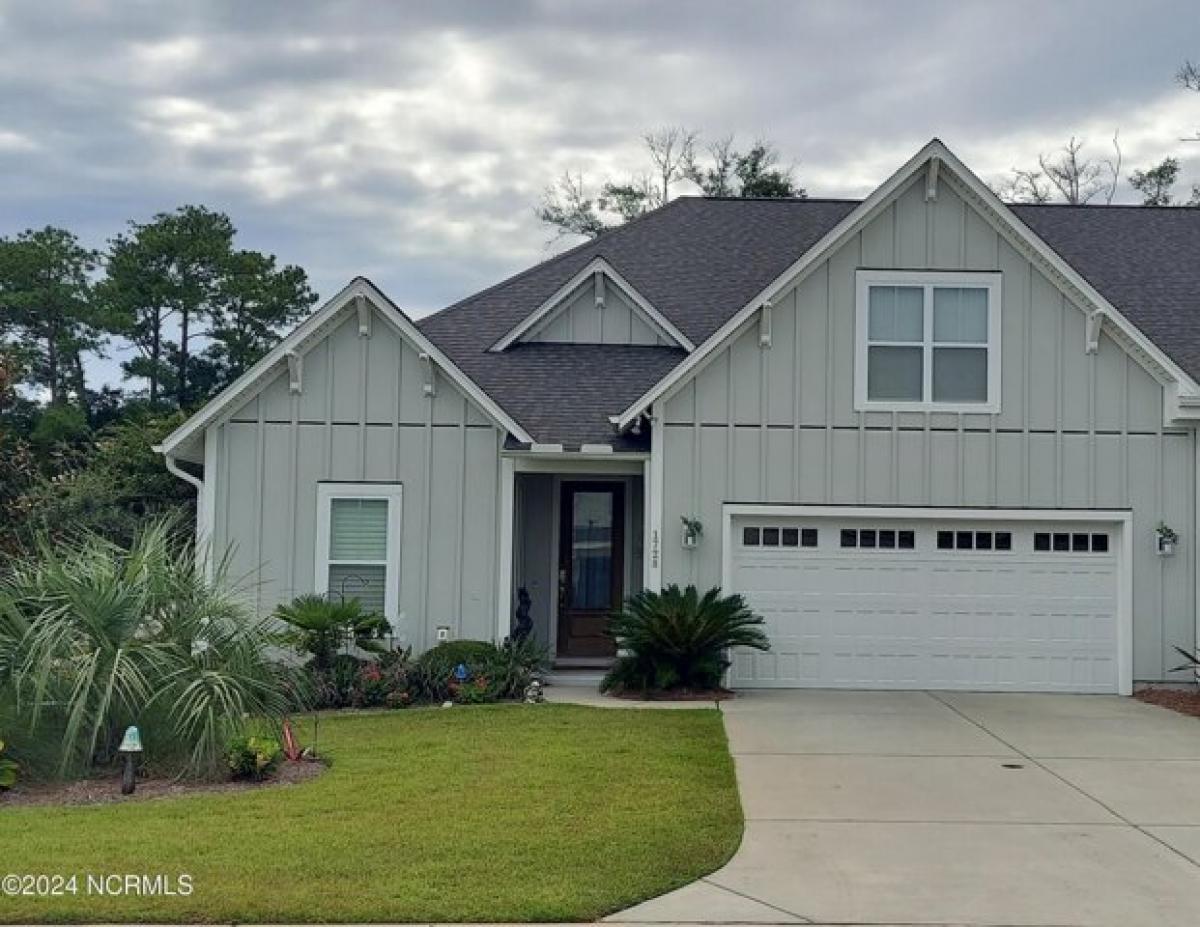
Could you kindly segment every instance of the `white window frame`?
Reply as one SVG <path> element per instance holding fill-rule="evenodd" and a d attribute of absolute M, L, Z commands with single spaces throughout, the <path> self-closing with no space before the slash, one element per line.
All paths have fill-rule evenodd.
<path fill-rule="evenodd" d="M 854 407 L 856 411 L 980 413 L 998 414 L 1001 406 L 1001 274 L 997 272 L 961 272 L 874 270 L 859 269 L 856 273 L 856 313 Z M 920 286 L 924 289 L 923 350 L 923 399 L 919 401 L 868 400 L 869 290 L 870 286 Z M 983 402 L 940 402 L 932 400 L 933 352 L 933 290 L 938 287 L 972 287 L 985 289 L 987 293 L 988 328 L 987 353 L 987 400 Z M 952 347 L 938 343 L 939 348 Z"/>
<path fill-rule="evenodd" d="M 400 549 L 402 517 L 402 483 L 339 483 L 323 482 L 317 484 L 317 518 L 314 589 L 320 596 L 328 593 L 328 575 L 330 565 L 367 565 L 368 561 L 338 561 L 329 559 L 332 502 L 336 499 L 377 500 L 382 499 L 388 501 L 387 559 L 370 565 L 384 565 L 386 569 L 384 617 L 395 627 L 399 614 Z"/>

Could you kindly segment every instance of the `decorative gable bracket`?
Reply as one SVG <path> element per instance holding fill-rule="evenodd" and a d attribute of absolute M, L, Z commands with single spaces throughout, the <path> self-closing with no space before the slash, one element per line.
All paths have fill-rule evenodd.
<path fill-rule="evenodd" d="M 358 332 L 360 337 L 365 337 L 369 338 L 371 335 L 371 329 L 372 311 L 370 301 L 363 295 L 357 295 L 354 298 L 358 321 Z"/>
<path fill-rule="evenodd" d="M 772 301 L 768 300 L 762 303 L 759 318 L 759 347 L 769 349 L 772 345 L 772 316 L 773 306 Z"/>
<path fill-rule="evenodd" d="M 936 156 L 932 156 L 929 161 L 926 179 L 925 199 L 927 202 L 936 200 L 938 191 L 938 177 L 940 158 Z"/>
<path fill-rule="evenodd" d="M 1100 336 L 1105 315 L 1103 311 L 1095 310 L 1088 313 L 1086 317 L 1085 334 L 1085 354 L 1098 354 Z"/>
<path fill-rule="evenodd" d="M 288 351 L 286 355 L 288 371 L 288 386 L 290 394 L 297 395 L 302 393 L 303 385 L 302 381 L 303 375 L 303 356 L 299 353 L 295 351 Z"/>
<path fill-rule="evenodd" d="M 423 393 L 427 398 L 433 398 L 436 394 L 436 369 L 434 361 L 431 355 L 423 352 L 418 355 L 421 362 L 424 376 Z"/>

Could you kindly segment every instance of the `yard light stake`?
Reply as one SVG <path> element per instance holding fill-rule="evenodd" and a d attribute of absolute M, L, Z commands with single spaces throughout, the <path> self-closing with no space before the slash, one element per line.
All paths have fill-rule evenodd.
<path fill-rule="evenodd" d="M 118 753 L 123 759 L 123 767 L 121 793 L 125 795 L 133 794 L 136 786 L 136 759 L 143 751 L 139 729 L 135 726 L 129 726 L 124 733 L 122 741 L 118 749 Z"/>

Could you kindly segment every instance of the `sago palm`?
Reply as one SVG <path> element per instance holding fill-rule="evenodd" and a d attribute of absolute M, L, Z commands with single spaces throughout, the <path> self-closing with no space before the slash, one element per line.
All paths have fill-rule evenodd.
<path fill-rule="evenodd" d="M 615 640 L 621 655 L 604 681 L 603 688 L 640 690 L 685 688 L 708 689 L 717 687 L 729 663 L 727 652 L 739 646 L 768 651 L 770 642 L 762 629 L 763 619 L 754 613 L 739 594 L 723 596 L 718 586 L 701 595 L 695 587 L 671 585 L 659 592 L 644 590 L 629 598 L 623 610 L 610 617 L 609 633 Z"/>

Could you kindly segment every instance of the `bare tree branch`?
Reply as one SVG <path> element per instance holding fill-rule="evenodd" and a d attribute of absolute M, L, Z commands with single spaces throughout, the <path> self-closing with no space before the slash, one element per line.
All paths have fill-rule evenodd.
<path fill-rule="evenodd" d="M 687 177 L 687 167 L 693 161 L 697 132 L 679 126 L 668 126 L 646 133 L 643 137 L 650 159 L 657 173 L 658 185 L 653 191 L 652 208 L 664 205 L 670 200 L 670 188 L 672 184 Z"/>

